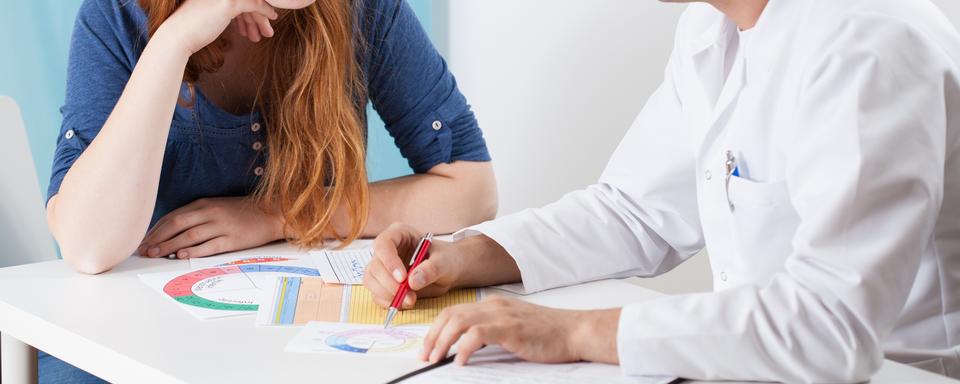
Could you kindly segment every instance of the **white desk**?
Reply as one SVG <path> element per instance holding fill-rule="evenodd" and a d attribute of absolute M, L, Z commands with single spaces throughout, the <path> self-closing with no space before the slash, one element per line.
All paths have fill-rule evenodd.
<path fill-rule="evenodd" d="M 284 347 L 299 329 L 256 328 L 250 316 L 207 321 L 198 320 L 142 283 L 137 277 L 138 273 L 188 269 L 188 261 L 131 258 L 111 272 L 98 276 L 86 276 L 73 272 L 63 261 L 57 261 L 0 269 L 0 331 L 5 336 L 4 350 L 0 354 L 8 370 L 2 374 L 9 379 L 29 377 L 30 361 L 16 359 L 27 350 L 17 339 L 112 382 L 125 383 L 181 382 L 186 383 L 248 383 L 298 381 L 324 374 L 352 383 L 383 383 L 421 366 L 418 362 L 370 357 L 291 354 L 283 352 Z M 581 286 L 549 291 L 526 297 L 531 301 L 547 305 L 586 308 L 610 307 L 654 298 L 662 294 L 621 281 L 604 281 Z M 949 379 L 888 361 L 873 381 L 877 383 L 957 383 Z M 288 254 L 297 251 L 285 244 L 247 251 L 252 254 Z"/>

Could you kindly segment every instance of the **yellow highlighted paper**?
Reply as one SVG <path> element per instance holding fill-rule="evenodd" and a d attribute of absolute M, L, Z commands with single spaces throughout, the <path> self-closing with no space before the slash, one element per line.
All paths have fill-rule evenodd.
<path fill-rule="evenodd" d="M 390 325 L 431 324 L 443 309 L 454 305 L 478 302 L 482 295 L 481 289 L 462 289 L 449 292 L 444 295 L 432 298 L 418 299 L 414 308 L 400 311 Z M 351 286 L 349 313 L 346 322 L 364 324 L 383 324 L 388 311 L 375 303 L 369 290 L 362 286 Z"/>
<path fill-rule="evenodd" d="M 269 297 L 262 300 L 258 310 L 257 324 L 266 326 L 275 325 L 303 325 L 312 321 L 369 324 L 383 324 L 387 311 L 375 303 L 369 290 L 360 285 L 344 285 L 328 283 L 317 277 L 283 277 L 278 279 Z M 414 308 L 400 311 L 391 324 L 398 325 L 431 324 L 443 309 L 454 305 L 478 302 L 483 296 L 483 289 L 463 289 L 452 291 L 440 297 L 420 299 L 416 302 Z"/>

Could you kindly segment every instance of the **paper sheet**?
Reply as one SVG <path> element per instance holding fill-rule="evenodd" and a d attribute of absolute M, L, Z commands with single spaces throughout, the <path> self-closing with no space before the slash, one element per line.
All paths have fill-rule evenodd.
<path fill-rule="evenodd" d="M 316 261 L 322 277 L 326 282 L 353 285 L 361 285 L 364 273 L 366 268 L 373 256 L 370 248 L 363 249 L 330 250 L 316 251 L 312 251 L 311 254 L 317 257 Z"/>
<path fill-rule="evenodd" d="M 430 328 L 426 326 L 408 326 L 384 328 L 378 325 L 364 325 L 324 322 L 310 322 L 301 331 L 286 347 L 285 352 L 370 355 L 416 359 L 422 348 L 422 340 Z"/>
<path fill-rule="evenodd" d="M 258 257 L 249 257 L 245 259 L 235 260 L 227 265 L 206 267 L 184 271 L 165 272 L 139 275 L 141 280 L 163 296 L 172 300 L 184 309 L 199 319 L 208 319 L 253 314 L 257 312 L 259 298 L 264 287 L 272 287 L 278 276 L 319 276 L 319 272 L 312 261 L 298 260 L 280 260 Z"/>
<path fill-rule="evenodd" d="M 481 383 L 500 384 L 570 384 L 593 383 L 636 384 L 667 384 L 677 379 L 672 377 L 631 377 L 623 376 L 618 366 L 595 363 L 541 364 L 522 361 L 500 347 L 491 346 L 480 350 L 471 357 L 467 365 L 461 366 L 452 363 L 423 373 L 403 381 L 404 384 L 464 383 L 477 384 Z"/>
<path fill-rule="evenodd" d="M 260 300 L 261 307 L 257 317 L 257 325 L 263 326 L 280 325 L 303 325 L 310 321 L 341 322 L 360 324 L 383 324 L 387 311 L 375 303 L 369 290 L 362 286 L 331 284 L 325 282 L 318 278 L 294 277 L 275 278 L 272 287 L 264 290 Z M 444 308 L 457 304 L 477 302 L 484 296 L 484 289 L 463 289 L 453 291 L 439 297 L 418 300 L 413 309 L 400 311 L 391 324 L 395 325 L 430 324 Z"/>

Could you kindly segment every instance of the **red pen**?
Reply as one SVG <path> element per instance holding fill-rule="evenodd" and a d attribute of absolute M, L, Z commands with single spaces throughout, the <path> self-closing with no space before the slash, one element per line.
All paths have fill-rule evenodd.
<path fill-rule="evenodd" d="M 407 275 L 399 287 L 390 307 L 383 328 L 387 328 L 397 313 L 409 289 L 409 285 L 408 281 L 410 272 L 422 263 L 427 257 L 428 251 L 432 242 L 433 233 L 427 233 L 420 241 L 411 257 Z"/>

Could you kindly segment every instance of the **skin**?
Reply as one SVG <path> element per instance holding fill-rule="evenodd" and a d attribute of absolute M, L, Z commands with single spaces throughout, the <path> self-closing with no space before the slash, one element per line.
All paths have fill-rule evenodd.
<path fill-rule="evenodd" d="M 225 55 L 225 65 L 221 71 L 203 77 L 198 85 L 209 98 L 228 112 L 249 111 L 254 104 L 256 87 L 250 86 L 248 79 L 252 69 L 244 66 L 244 57 L 257 49 L 256 43 L 272 36 L 274 32 L 270 23 L 278 17 L 276 8 L 298 9 L 312 4 L 315 0 L 192 0 L 184 3 L 159 29 L 149 41 L 118 102 L 97 137 L 77 160 L 65 177 L 60 190 L 49 202 L 47 208 L 48 224 L 60 246 L 63 258 L 79 272 L 92 274 L 105 272 L 125 260 L 133 251 L 153 257 L 175 254 L 181 258 L 202 257 L 218 253 L 248 248 L 287 238 L 281 216 L 275 209 L 260 210 L 245 198 L 230 197 L 202 199 L 167 214 L 147 233 L 156 199 L 164 151 L 186 64 L 190 56 L 224 34 L 236 44 Z M 487 162 L 457 162 L 437 166 L 425 173 L 370 184 L 371 215 L 361 235 L 373 237 L 393 222 L 401 220 L 442 233 L 491 218 L 496 214 L 496 187 L 491 164 Z M 339 233 L 346 233 L 350 220 L 342 207 L 332 224 Z"/>
<path fill-rule="evenodd" d="M 445 309 L 433 324 L 425 339 L 421 359 L 435 363 L 448 355 L 451 347 L 458 342 L 456 362 L 464 365 L 473 353 L 485 345 L 498 345 L 526 360 L 548 363 L 586 361 L 619 364 L 616 341 L 620 314 L 620 308 L 584 311 L 555 309 L 532 304 L 516 299 L 493 296 L 478 303 L 455 306 Z M 479 235 L 454 242 L 433 241 L 428 259 L 410 272 L 409 283 L 411 290 L 404 299 L 403 308 L 411 308 L 418 297 L 432 297 L 460 287 L 476 287 L 521 282 L 521 274 L 516 262 L 504 248 L 486 236 Z M 364 284 L 373 293 L 374 299 L 381 306 L 388 307 L 399 285 L 406 277 L 405 264 L 423 233 L 408 225 L 396 224 L 375 239 L 374 256 L 364 277 Z M 768 0 L 712 0 L 705 1 L 724 13 L 743 30 L 754 28 Z"/>

